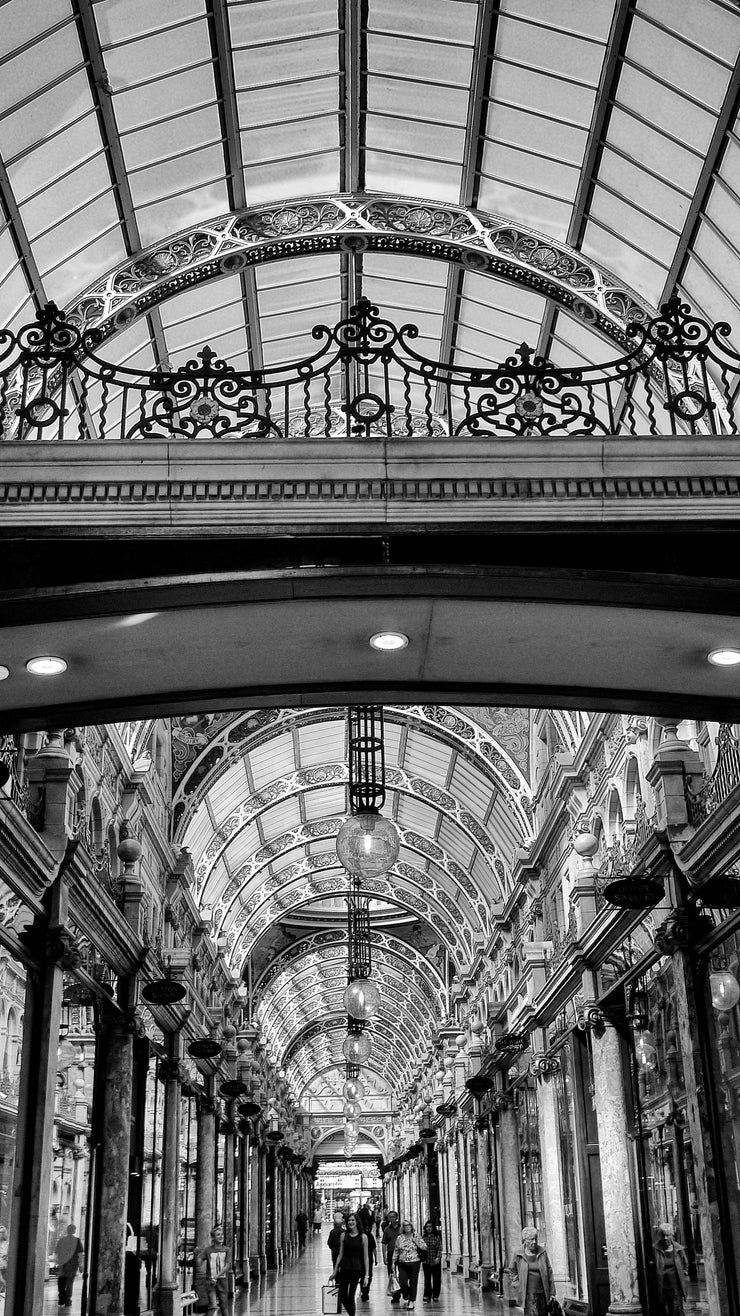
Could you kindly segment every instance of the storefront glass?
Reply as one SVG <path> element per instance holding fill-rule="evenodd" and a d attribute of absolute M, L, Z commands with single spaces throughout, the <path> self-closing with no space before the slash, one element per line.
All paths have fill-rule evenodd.
<path fill-rule="evenodd" d="M 543 1219 L 543 1197 L 540 1146 L 535 1082 L 526 1081 L 515 1090 L 519 1133 L 522 1201 L 522 1222 L 538 1229 Z"/>
<path fill-rule="evenodd" d="M 145 1281 L 148 1307 L 153 1307 L 159 1276 L 159 1247 L 161 1212 L 164 1099 L 164 1087 L 159 1078 L 160 1059 L 153 1053 L 146 1080 L 146 1095 L 144 1133 L 144 1177 L 142 1199 L 141 1257 L 145 1267 Z"/>
<path fill-rule="evenodd" d="M 8 1259 L 8 1243 L 14 1226 L 13 1209 L 13 1180 L 15 1168 L 18 1103 L 25 1003 L 26 970 L 0 943 L 0 1313 L 3 1309 Z M 5 884 L 0 882 L 0 925 L 13 928 L 20 903 Z"/>

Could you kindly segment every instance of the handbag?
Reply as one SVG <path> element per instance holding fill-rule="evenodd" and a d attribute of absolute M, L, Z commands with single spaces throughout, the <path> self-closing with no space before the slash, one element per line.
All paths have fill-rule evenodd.
<path fill-rule="evenodd" d="M 394 1296 L 402 1290 L 400 1283 L 395 1274 L 390 1273 L 387 1289 L 387 1296 Z"/>
<path fill-rule="evenodd" d="M 333 1282 L 322 1286 L 322 1316 L 336 1316 L 338 1308 L 338 1289 L 336 1283 Z"/>
<path fill-rule="evenodd" d="M 555 1296 L 554 1296 L 549 1299 L 547 1308 L 548 1316 L 564 1316 L 563 1309 L 561 1305 Z"/>

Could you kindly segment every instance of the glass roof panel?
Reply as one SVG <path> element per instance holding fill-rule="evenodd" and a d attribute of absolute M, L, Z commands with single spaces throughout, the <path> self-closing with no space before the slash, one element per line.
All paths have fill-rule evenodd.
<path fill-rule="evenodd" d="M 48 296 L 59 304 L 63 305 L 92 282 L 101 271 L 109 269 L 123 260 L 127 255 L 119 226 L 104 235 L 68 260 L 64 260 L 56 267 L 45 275 L 45 286 Z"/>
<path fill-rule="evenodd" d="M 17 199 L 21 201 L 54 182 L 57 178 L 65 176 L 82 163 L 101 153 L 102 146 L 96 117 L 92 111 L 63 130 L 53 134 L 48 140 L 39 142 L 22 154 L 8 161 L 8 169 Z M 2 126 L 0 126 L 0 140 L 2 140 Z"/>
<path fill-rule="evenodd" d="M 299 196 L 337 192 L 339 185 L 339 154 L 335 151 L 327 153 L 297 157 L 257 166 L 245 165 L 244 172 L 246 192 L 250 204 L 260 205 L 295 195 Z"/>
<path fill-rule="evenodd" d="M 122 135 L 122 147 L 127 165 L 131 171 L 145 165 L 155 164 L 159 159 L 167 156 L 180 145 L 194 149 L 219 139 L 221 130 L 217 107 L 211 105 L 180 115 L 174 120 L 168 117 L 155 123 Z"/>
<path fill-rule="evenodd" d="M 331 30 L 337 27 L 337 8 L 335 0 L 313 0 L 310 6 L 297 4 L 292 0 L 229 0 L 229 18 L 234 46 L 257 45 L 275 40 L 311 36 L 318 30 Z"/>
<path fill-rule="evenodd" d="M 102 41 L 106 43 L 116 43 L 151 32 L 153 27 L 163 26 L 161 20 L 165 11 L 168 25 L 182 22 L 203 13 L 203 0 L 167 0 L 166 11 L 151 4 L 149 0 L 96 0 L 95 7 L 96 18 Z"/>
<path fill-rule="evenodd" d="M 36 239 L 34 246 L 35 257 L 42 272 L 54 267 L 94 241 L 97 235 L 118 227 L 119 219 L 113 196 L 109 193 L 83 207 L 57 223 L 52 229 Z"/>
<path fill-rule="evenodd" d="M 159 161 L 144 169 L 133 172 L 129 175 L 132 198 L 135 205 L 145 205 L 164 196 L 181 191 L 184 177 L 188 180 L 188 189 L 224 174 L 223 152 L 220 143 L 179 155 L 173 159 Z"/>
<path fill-rule="evenodd" d="M 182 193 L 139 209 L 138 220 L 143 245 L 148 245 L 188 226 L 221 214 L 228 209 L 228 195 L 225 180 L 215 179 L 209 183 L 192 191 L 186 188 Z"/>
<path fill-rule="evenodd" d="M 7 160 L 35 143 L 47 139 L 51 133 L 91 112 L 93 107 L 87 74 L 82 68 L 57 84 L 28 99 L 23 91 L 16 87 L 13 103 L 20 102 L 20 107 L 0 116 L 0 149 Z"/>
<path fill-rule="evenodd" d="M 200 21 L 190 21 L 180 26 L 169 24 L 164 28 L 145 37 L 139 37 L 131 41 L 125 39 L 116 45 L 108 46 L 105 51 L 105 63 L 111 83 L 116 91 L 122 90 L 134 81 L 141 82 L 180 68 L 190 67 L 194 61 L 194 50 L 201 46 L 205 54 L 208 48 L 208 32 L 204 16 Z M 153 16 L 159 11 L 152 9 Z"/>
<path fill-rule="evenodd" d="M 0 113 L 11 107 L 21 99 L 29 97 L 47 87 L 82 64 L 82 55 L 74 24 L 71 20 L 49 34 L 41 37 L 30 46 L 23 48 L 0 63 Z"/>
<path fill-rule="evenodd" d="M 180 114 L 214 100 L 216 96 L 213 69 L 209 61 L 183 71 L 164 75 L 157 79 L 115 94 L 113 102 L 120 131 L 148 124 L 151 120 L 167 115 Z"/>
<path fill-rule="evenodd" d="M 21 205 L 21 213 L 29 235 L 33 239 L 58 223 L 60 216 L 74 214 L 76 210 L 97 197 L 110 200 L 110 176 L 105 157 L 101 154 L 77 168 L 70 174 L 37 193 L 32 199 Z"/>

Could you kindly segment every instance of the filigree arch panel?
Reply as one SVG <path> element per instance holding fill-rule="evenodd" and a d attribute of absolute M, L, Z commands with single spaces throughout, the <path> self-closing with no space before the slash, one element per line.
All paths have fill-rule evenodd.
<path fill-rule="evenodd" d="M 311 1152 L 314 1158 L 321 1155 L 321 1147 L 337 1138 L 343 1138 L 343 1125 L 333 1123 L 324 1130 L 323 1126 L 316 1126 L 321 1129 L 320 1136 L 314 1141 L 312 1137 Z M 368 1124 L 361 1116 L 360 1121 L 360 1137 L 375 1147 L 380 1155 L 385 1155 L 385 1147 L 382 1135 L 383 1129 L 375 1129 L 372 1125 L 368 1128 Z"/>
<path fill-rule="evenodd" d="M 125 260 L 72 301 L 66 308 L 74 323 L 84 330 L 97 329 L 103 339 L 114 336 L 159 304 L 203 282 L 234 275 L 269 262 L 346 251 L 378 251 L 394 256 L 408 254 L 436 259 L 535 290 L 608 339 L 624 346 L 626 324 L 649 320 L 653 309 L 611 272 L 570 247 L 506 217 L 420 198 L 373 194 L 339 196 L 308 197 L 223 215 L 185 230 Z"/>
<path fill-rule="evenodd" d="M 200 735 L 204 743 L 180 780 L 173 802 L 176 841 L 188 845 L 188 826 L 211 789 L 235 762 L 261 747 L 282 730 L 299 729 L 315 724 L 338 721 L 336 707 L 307 710 L 266 709 L 253 711 L 234 721 L 232 715 L 215 715 L 203 732 L 189 726 L 176 732 L 186 740 L 172 753 L 182 762 L 193 750 L 193 740 Z M 418 727 L 469 762 L 497 790 L 515 829 L 517 844 L 528 844 L 533 838 L 531 790 L 519 751 L 520 733 L 503 732 L 499 715 L 496 736 L 465 710 L 444 706 L 410 706 L 388 705 L 385 710 L 388 721 Z M 445 794 L 451 798 L 446 807 L 456 805 L 461 822 L 484 850 L 508 896 L 509 869 L 495 840 L 464 805 L 464 801 L 454 801 L 453 795 L 419 779 L 418 795 L 421 799 L 440 790 L 440 804 Z M 201 893 L 209 869 L 219 852 L 225 820 L 201 853 L 194 852 L 197 895 Z M 262 792 L 255 792 L 251 808 L 256 816 L 281 796 L 273 795 L 268 782 L 264 802 L 259 797 Z M 389 766 L 388 774 L 391 784 L 394 772 L 400 773 L 399 780 L 413 783 L 414 775 Z M 323 782 L 308 777 L 307 786 L 320 786 Z M 509 710 L 512 716 L 521 716 L 521 710 Z M 295 771 L 309 772 L 296 764 Z M 494 710 L 497 716 L 507 710 Z"/>
<path fill-rule="evenodd" d="M 332 1100 L 343 1106 L 345 1100 L 342 1090 L 345 1076 L 343 1071 L 339 1071 L 333 1065 L 312 1074 L 296 1097 L 299 1104 L 304 1104 L 307 1099 L 315 1097 L 324 1100 Z M 369 1064 L 362 1067 L 362 1076 L 366 1094 L 363 1100 L 369 1110 L 368 1098 L 376 1103 L 378 1108 L 389 1108 L 393 1095 L 386 1080 Z"/>
<path fill-rule="evenodd" d="M 346 1013 L 334 1018 L 326 1018 L 307 1025 L 291 1039 L 280 1059 L 280 1063 L 294 1089 L 298 1082 L 305 1083 L 307 1074 L 318 1072 L 319 1068 L 344 1068 L 345 1062 L 341 1045 L 346 1034 Z M 380 1024 L 372 1030 L 373 1047 L 371 1060 L 373 1069 L 397 1090 L 402 1090 L 421 1057 L 400 1034 Z M 301 1063 L 301 1055 L 305 1056 L 305 1067 Z"/>
<path fill-rule="evenodd" d="M 253 990 L 256 998 L 282 974 L 290 971 L 293 966 L 314 955 L 331 960 L 343 950 L 346 955 L 346 930 L 337 928 L 312 933 L 280 951 L 254 982 Z M 405 941 L 389 932 L 386 928 L 373 926 L 373 955 L 382 953 L 391 963 L 395 959 L 425 980 L 431 999 L 439 1001 L 440 1009 L 444 1009 L 445 995 L 445 981 L 438 968 L 423 954 Z"/>
<path fill-rule="evenodd" d="M 289 977 L 282 975 L 273 982 L 257 1003 L 255 1013 L 270 1045 L 276 1044 L 297 1025 L 302 1026 L 312 1018 L 335 1013 L 343 1009 L 343 997 L 347 982 L 346 948 L 344 954 L 336 953 L 333 959 L 316 965 L 312 960 L 297 964 Z M 431 1023 L 440 1024 L 442 1014 L 439 1003 L 429 991 L 424 981 L 406 970 L 400 957 L 390 957 L 380 950 L 373 958 L 373 980 L 381 991 L 381 1001 L 376 1017 L 391 1025 L 401 1020 L 405 1026 L 410 1018 L 422 1034 Z"/>
<path fill-rule="evenodd" d="M 469 840 L 490 871 L 490 890 L 482 891 L 462 866 L 431 838 L 420 838 L 412 831 L 405 831 L 405 844 L 435 859 L 442 871 L 467 894 L 485 930 L 491 931 L 489 901 L 505 901 L 510 889 L 510 870 L 499 849 L 485 828 L 453 794 L 418 775 L 411 775 L 397 768 L 387 768 L 386 773 L 389 801 L 386 811 L 395 814 L 395 795 L 399 794 L 429 805 Z M 275 805 L 312 792 L 323 791 L 329 786 L 345 786 L 349 780 L 347 763 L 325 763 L 296 771 L 274 781 L 243 800 L 220 825 L 195 866 L 196 892 L 200 901 L 219 909 L 209 885 L 220 861 L 228 856 L 229 847 L 236 843 L 241 834 Z M 228 911 L 221 917 L 228 918 Z"/>
<path fill-rule="evenodd" d="M 266 929 L 284 915 L 325 896 L 347 894 L 346 874 L 338 872 L 336 857 L 330 854 L 313 855 L 305 856 L 282 870 L 250 897 L 240 909 L 226 936 L 228 961 L 234 972 L 240 975 L 245 961 Z M 429 875 L 405 863 L 398 863 L 384 877 L 363 883 L 362 894 L 396 904 L 429 925 L 459 969 L 471 959 L 480 945 L 472 929 L 461 920 L 459 910 L 446 894 L 435 892 Z M 334 874 L 326 877 L 316 876 L 322 871 Z"/>

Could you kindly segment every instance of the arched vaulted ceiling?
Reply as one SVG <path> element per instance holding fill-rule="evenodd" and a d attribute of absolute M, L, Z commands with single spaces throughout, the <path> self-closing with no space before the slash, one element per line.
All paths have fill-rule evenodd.
<path fill-rule="evenodd" d="M 222 938 L 234 972 L 250 982 L 252 1013 L 266 1044 L 297 1094 L 321 1070 L 342 1067 L 346 1015 L 342 1001 L 347 971 L 345 903 L 348 879 L 336 856 L 336 835 L 349 810 L 347 720 L 344 708 L 258 710 L 238 715 L 215 714 L 172 721 L 175 838 L 192 856 L 195 897 L 212 921 L 213 936 Z M 395 819 L 402 847 L 392 871 L 362 887 L 373 903 L 373 976 L 381 988 L 382 1006 L 372 1025 L 374 1071 L 397 1091 L 404 1089 L 448 1011 L 449 973 L 462 971 L 491 937 L 494 916 L 510 895 L 513 851 L 533 839 L 530 776 L 530 715 L 527 710 L 393 705 L 385 707 L 386 815 Z M 145 725 L 125 731 L 134 755 L 146 745 Z M 562 714 L 566 735 L 576 737 L 576 723 Z"/>

